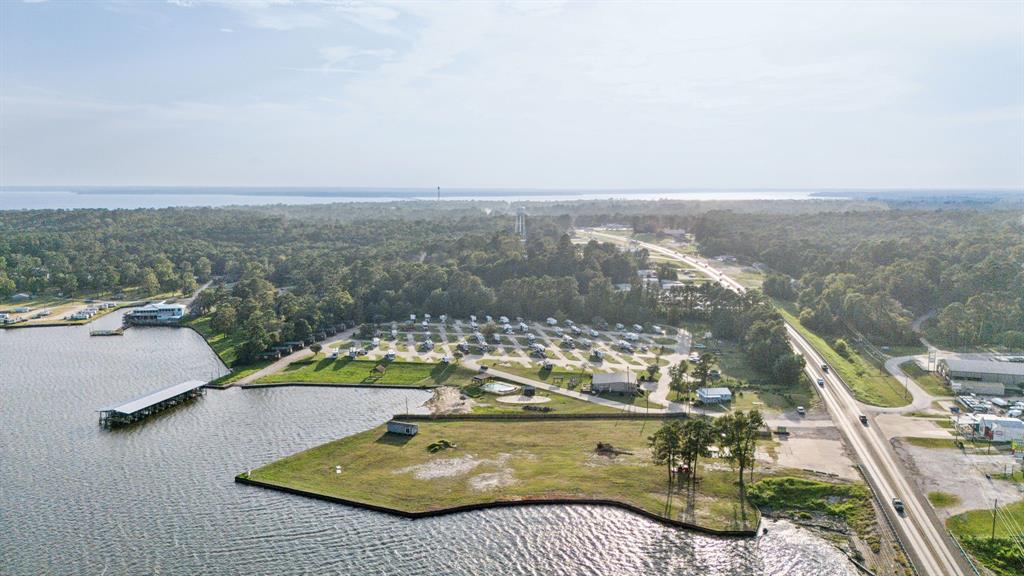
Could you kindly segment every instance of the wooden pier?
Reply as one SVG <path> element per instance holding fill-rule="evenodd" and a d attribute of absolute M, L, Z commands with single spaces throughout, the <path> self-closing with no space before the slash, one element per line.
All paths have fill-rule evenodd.
<path fill-rule="evenodd" d="M 114 329 L 96 329 L 90 331 L 90 336 L 118 336 L 124 334 L 125 327 Z"/>
<path fill-rule="evenodd" d="M 120 405 L 98 410 L 100 414 L 100 424 L 108 428 L 130 424 L 141 420 L 151 415 L 203 395 L 206 382 L 197 380 L 184 382 L 146 395 Z"/>

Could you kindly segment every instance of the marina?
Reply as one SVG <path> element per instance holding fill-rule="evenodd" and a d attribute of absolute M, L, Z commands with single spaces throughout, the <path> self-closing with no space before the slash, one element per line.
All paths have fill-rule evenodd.
<path fill-rule="evenodd" d="M 191 380 L 154 392 L 119 405 L 99 410 L 100 416 L 100 424 L 105 427 L 110 427 L 126 425 L 142 420 L 151 415 L 203 395 L 206 382 L 199 380 Z"/>

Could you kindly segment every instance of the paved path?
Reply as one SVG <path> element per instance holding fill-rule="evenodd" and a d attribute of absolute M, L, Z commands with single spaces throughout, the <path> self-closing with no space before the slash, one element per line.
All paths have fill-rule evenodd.
<path fill-rule="evenodd" d="M 261 378 L 284 370 L 289 364 L 298 360 L 313 356 L 313 352 L 307 347 L 287 355 L 265 367 L 232 383 L 232 385 L 238 385 L 249 384 Z M 325 348 L 330 344 L 352 338 L 357 329 L 353 328 L 339 333 L 319 343 Z"/>
<path fill-rule="evenodd" d="M 931 408 L 933 402 L 941 397 L 936 397 L 929 394 L 916 383 L 913 378 L 906 374 L 899 365 L 912 360 L 917 357 L 912 355 L 889 358 L 885 363 L 885 368 L 895 379 L 904 384 L 913 397 L 913 401 L 908 405 L 900 407 L 884 407 L 866 406 L 866 410 L 876 413 L 903 413 L 926 410 Z"/>

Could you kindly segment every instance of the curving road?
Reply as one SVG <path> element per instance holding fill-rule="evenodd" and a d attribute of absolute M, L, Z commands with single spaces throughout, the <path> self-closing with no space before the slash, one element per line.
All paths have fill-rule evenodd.
<path fill-rule="evenodd" d="M 807 360 L 806 372 L 813 382 L 822 377 L 825 381 L 825 387 L 816 387 L 831 415 L 859 460 L 865 475 L 919 574 L 930 576 L 960 575 L 968 573 L 965 561 L 939 521 L 898 465 L 894 452 L 877 427 L 860 423 L 861 405 L 854 399 L 846 385 L 833 371 L 822 372 L 824 361 L 808 342 L 787 322 L 788 337 L 793 348 Z M 741 293 L 746 291 L 745 287 L 712 267 L 705 261 L 654 244 L 631 240 L 649 250 L 690 265 L 728 288 Z M 899 497 L 904 501 L 906 512 L 898 516 L 889 504 L 889 499 Z M 624 238 L 588 230 L 586 234 L 622 244 Z"/>

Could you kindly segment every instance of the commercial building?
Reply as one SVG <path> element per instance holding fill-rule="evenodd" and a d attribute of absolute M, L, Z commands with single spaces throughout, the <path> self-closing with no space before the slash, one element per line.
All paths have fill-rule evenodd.
<path fill-rule="evenodd" d="M 698 388 L 696 392 L 697 394 L 697 401 L 702 404 L 719 404 L 731 402 L 732 396 L 731 392 L 728 388 L 722 387 L 715 387 L 711 388 Z"/>
<path fill-rule="evenodd" d="M 1019 388 L 1024 386 L 1024 363 L 952 358 L 939 359 L 938 366 L 938 372 L 944 376 L 956 392 L 959 385 L 962 390 L 983 394 L 1003 395 L 1004 391 L 997 390 L 998 387 L 982 387 L 980 383 L 991 384 L 1001 384 L 1004 388 L 1008 386 Z"/>
<path fill-rule="evenodd" d="M 598 393 L 603 392 L 613 392 L 627 394 L 635 394 L 637 390 L 637 382 L 635 377 L 630 374 L 621 372 L 613 373 L 598 373 L 593 375 L 591 385 L 591 390 Z"/>
<path fill-rule="evenodd" d="M 987 415 L 983 415 L 978 418 L 977 428 L 976 432 L 983 435 L 987 439 L 997 442 L 1007 442 L 1024 440 L 1024 422 L 1017 418 Z"/>
<path fill-rule="evenodd" d="M 150 303 L 134 309 L 124 315 L 124 323 L 131 325 L 155 325 L 176 324 L 184 317 L 186 306 L 179 304 L 170 304 L 163 302 Z"/>

